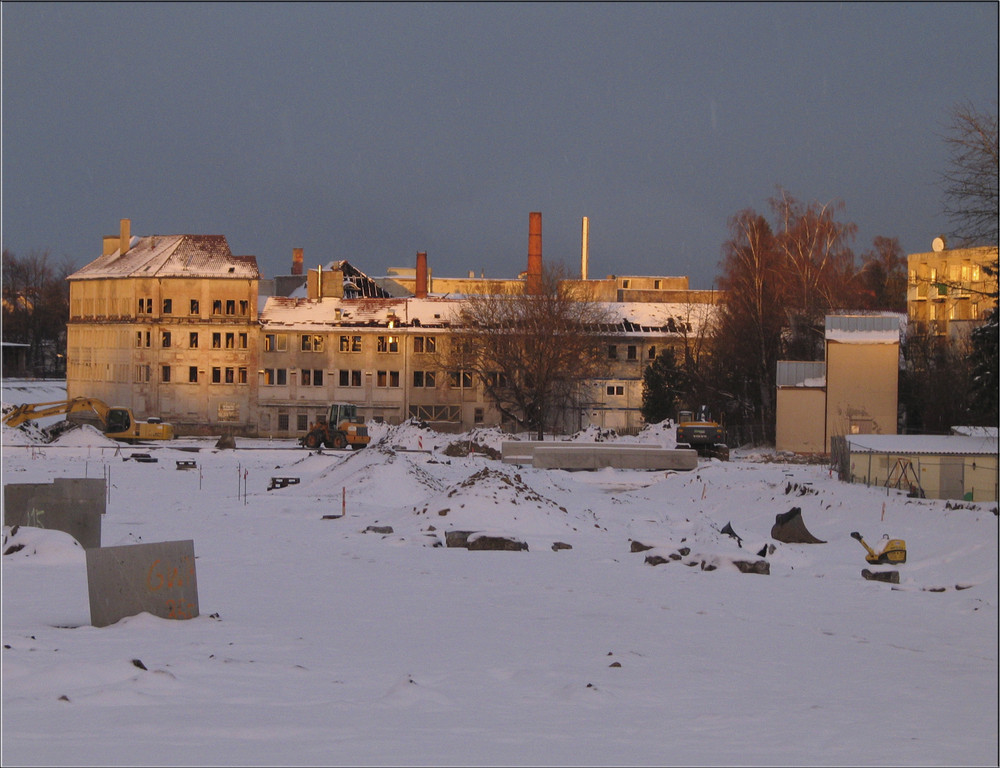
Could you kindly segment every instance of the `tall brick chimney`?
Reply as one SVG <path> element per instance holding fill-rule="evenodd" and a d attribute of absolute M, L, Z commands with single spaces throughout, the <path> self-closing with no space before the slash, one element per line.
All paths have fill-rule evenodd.
<path fill-rule="evenodd" d="M 526 279 L 526 292 L 531 295 L 539 295 L 542 291 L 542 233 L 541 212 L 530 212 L 529 218 L 528 265 Z"/>
<path fill-rule="evenodd" d="M 416 257 L 415 284 L 414 294 L 416 298 L 426 298 L 428 290 L 427 252 L 417 252 Z"/>
<path fill-rule="evenodd" d="M 293 248 L 293 255 L 291 271 L 291 275 L 303 275 L 303 248 Z"/>
<path fill-rule="evenodd" d="M 129 250 L 131 237 L 130 232 L 130 219 L 120 219 L 119 255 L 125 255 L 125 253 Z"/>

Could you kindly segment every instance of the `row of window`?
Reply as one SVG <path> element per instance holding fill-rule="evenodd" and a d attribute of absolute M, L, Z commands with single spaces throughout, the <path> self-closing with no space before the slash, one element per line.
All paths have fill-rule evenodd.
<path fill-rule="evenodd" d="M 446 421 L 457 422 L 461 417 L 460 407 L 453 405 L 411 405 L 409 416 L 428 421 Z M 295 414 L 296 432 L 307 432 L 310 421 L 308 412 L 299 412 Z M 282 411 L 277 413 L 277 430 L 283 432 L 290 431 L 291 414 Z M 474 413 L 474 423 L 481 424 L 484 420 L 484 408 L 475 408 Z M 323 420 L 323 416 L 319 414 L 318 419 Z M 375 419 L 380 421 L 380 416 Z"/>
<path fill-rule="evenodd" d="M 362 387 L 363 378 L 361 369 L 342 369 L 337 372 L 338 387 L 357 388 Z M 376 370 L 375 375 L 375 386 L 379 388 L 397 388 L 401 386 L 400 372 L 396 370 Z M 268 386 L 284 386 L 288 384 L 288 368 L 264 368 L 263 373 L 263 385 Z M 474 387 L 474 379 L 472 373 L 465 371 L 448 371 L 448 384 L 450 388 L 466 389 Z M 435 388 L 437 383 L 436 371 L 417 370 L 412 372 L 412 384 L 414 388 Z M 324 386 L 324 371 L 319 369 L 301 369 L 300 384 L 304 386 Z"/>
<path fill-rule="evenodd" d="M 249 316 L 249 300 L 225 300 L 217 299 L 212 301 L 212 316 Z M 138 301 L 138 315 L 153 315 L 153 299 L 149 297 L 140 297 Z M 173 302 L 171 298 L 163 298 L 161 314 L 166 315 L 173 314 Z M 189 315 L 200 316 L 200 299 L 190 299 L 189 306 Z"/>
<path fill-rule="evenodd" d="M 211 384 L 239 384 L 244 385 L 248 384 L 248 369 L 244 367 L 219 367 L 211 367 Z M 135 381 L 142 383 L 149 382 L 151 378 L 151 366 L 147 364 L 137 365 L 135 371 Z M 160 379 L 162 383 L 169 383 L 175 380 L 172 366 L 162 365 L 160 371 Z M 198 366 L 187 366 L 187 383 L 199 383 L 199 372 Z"/>
<path fill-rule="evenodd" d="M 264 335 L 264 352 L 284 352 L 288 350 L 288 334 L 282 333 L 269 333 Z M 301 351 L 324 352 L 324 336 L 317 334 L 299 334 L 299 347 Z M 363 337 L 359 335 L 339 335 L 339 351 L 343 353 L 359 353 L 363 351 Z M 400 336 L 391 335 L 381 335 L 376 337 L 376 351 L 382 353 L 398 353 Z M 419 336 L 413 338 L 413 352 L 419 354 L 424 353 L 431 354 L 436 351 L 436 339 L 432 336 Z"/>
<path fill-rule="evenodd" d="M 639 349 L 637 345 L 627 345 L 625 348 L 625 360 L 639 360 Z M 619 360 L 619 345 L 611 344 L 607 348 L 607 358 L 610 360 Z M 648 359 L 655 359 L 656 355 L 656 346 L 650 346 L 648 352 Z"/>
<path fill-rule="evenodd" d="M 244 332 L 212 332 L 211 337 L 211 349 L 248 349 L 248 334 Z M 152 331 L 136 331 L 135 347 L 151 347 Z M 172 348 L 174 340 L 172 331 L 160 331 L 160 347 L 165 348 Z M 200 339 L 199 332 L 188 332 L 188 349 L 198 349 L 200 345 Z"/>

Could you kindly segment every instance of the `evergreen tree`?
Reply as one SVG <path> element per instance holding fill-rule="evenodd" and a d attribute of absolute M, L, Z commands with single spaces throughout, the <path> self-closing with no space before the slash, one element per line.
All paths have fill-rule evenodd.
<path fill-rule="evenodd" d="M 683 387 L 683 374 L 677 364 L 674 350 L 668 348 L 656 357 L 646 368 L 643 375 L 642 416 L 647 423 L 657 423 L 676 416 L 676 411 Z"/>

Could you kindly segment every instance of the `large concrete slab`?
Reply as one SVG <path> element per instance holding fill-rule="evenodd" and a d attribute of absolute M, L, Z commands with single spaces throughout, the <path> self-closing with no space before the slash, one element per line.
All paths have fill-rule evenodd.
<path fill-rule="evenodd" d="M 196 572 L 193 540 L 174 541 L 91 549 L 86 551 L 88 587 L 92 626 L 101 627 L 116 623 L 123 618 L 145 612 L 166 619 L 187 619 L 199 616 Z"/>
<path fill-rule="evenodd" d="M 72 536 L 86 549 L 100 547 L 101 541 L 101 517 L 106 511 L 106 485 L 104 479 L 76 478 L 56 478 L 52 483 L 18 484 L 8 484 L 4 486 L 4 525 L 11 526 L 19 525 L 64 531 Z"/>
<path fill-rule="evenodd" d="M 575 443 L 552 441 L 503 441 L 502 446 L 502 456 L 505 463 L 530 464 L 537 468 L 579 470 L 593 470 L 608 467 L 624 469 L 663 470 L 679 470 L 684 471 L 696 469 L 698 461 L 697 452 L 692 449 L 667 449 L 656 446 L 595 443 Z"/>

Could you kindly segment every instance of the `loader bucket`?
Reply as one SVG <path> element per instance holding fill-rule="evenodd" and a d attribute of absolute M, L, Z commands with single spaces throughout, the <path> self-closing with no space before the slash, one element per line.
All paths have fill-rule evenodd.
<path fill-rule="evenodd" d="M 773 539 L 786 543 L 827 543 L 812 535 L 805 526 L 799 507 L 793 507 L 788 513 L 777 514 L 775 523 L 771 530 L 771 535 Z"/>

